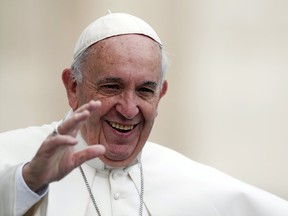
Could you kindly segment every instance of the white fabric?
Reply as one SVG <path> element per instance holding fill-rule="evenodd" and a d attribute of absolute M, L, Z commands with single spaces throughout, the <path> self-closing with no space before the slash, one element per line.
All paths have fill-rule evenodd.
<path fill-rule="evenodd" d="M 273 195 L 246 184 L 228 176 L 210 167 L 195 162 L 173 151 L 162 146 L 147 142 L 143 150 L 141 158 L 144 172 L 144 180 L 145 184 L 144 199 L 145 205 L 150 215 L 157 216 L 188 216 L 192 215 L 203 216 L 288 216 L 288 202 Z M 0 192 L 1 196 L 0 203 L 0 215 L 15 215 L 15 196 L 17 197 L 15 190 L 15 175 L 19 163 L 31 159 L 46 136 L 53 131 L 54 125 L 36 127 L 8 132 L 0 135 Z M 48 195 L 44 196 L 32 215 L 37 216 L 61 216 L 65 215 L 74 216 L 86 216 L 88 205 L 90 198 L 79 170 L 76 169 L 60 181 L 50 184 Z M 140 190 L 139 185 L 140 180 L 139 169 L 136 164 L 131 166 L 128 172 L 129 176 L 125 175 L 123 180 L 119 179 L 119 185 L 113 186 L 110 193 L 103 191 L 104 194 L 96 194 L 96 196 L 107 200 L 102 204 L 100 200 L 99 209 L 118 209 L 118 207 L 113 205 L 111 200 L 114 188 L 118 191 L 122 184 L 134 190 L 129 184 L 122 183 L 131 177 L 138 191 Z M 111 173 L 105 177 L 100 171 L 95 177 L 95 169 L 85 165 L 85 173 L 89 182 L 93 182 L 93 178 L 98 178 L 104 181 L 110 179 Z M 101 184 L 97 179 L 98 185 L 92 186 L 100 188 Z M 139 204 L 135 204 L 135 211 L 139 208 Z M 119 212 L 121 214 L 130 216 L 124 212 Z M 130 206 L 129 201 L 125 205 Z"/>
<path fill-rule="evenodd" d="M 43 190 L 40 194 L 38 194 L 34 192 L 28 187 L 23 178 L 22 172 L 23 166 L 27 163 L 24 163 L 19 166 L 18 167 L 16 173 L 16 195 L 17 193 L 16 200 L 16 216 L 20 216 L 24 214 L 28 209 L 36 203 L 40 201 L 42 197 L 44 197 L 48 192 L 48 187 Z"/>
<path fill-rule="evenodd" d="M 145 35 L 151 38 L 160 44 L 162 43 L 156 32 L 146 22 L 139 18 L 125 13 L 111 13 L 96 20 L 86 27 L 80 36 L 74 50 L 74 59 L 76 59 L 80 53 L 81 53 L 87 48 L 93 44 L 99 41 L 113 36 L 127 34 L 140 34 Z"/>
<path fill-rule="evenodd" d="M 136 182 L 131 179 L 129 172 L 132 169 L 137 169 L 138 174 L 140 177 L 140 170 L 138 166 L 138 161 L 141 158 L 137 158 L 130 166 L 120 169 L 112 169 L 111 167 L 107 167 L 102 161 L 97 158 L 89 161 L 82 165 L 85 175 L 88 173 L 93 173 L 91 181 L 89 183 L 90 186 L 98 206 L 102 215 L 124 216 L 129 215 L 139 215 L 140 199 L 140 193 L 137 188 L 141 188 L 141 181 Z M 86 216 L 95 216 L 96 211 L 91 199 L 89 199 L 88 207 L 87 209 Z M 85 148 L 87 144 L 79 133 L 77 137 L 79 141 L 75 148 L 75 151 Z M 145 206 L 143 206 L 143 216 L 148 216 L 149 214 Z M 100 208 L 100 206 L 110 206 L 110 208 Z M 85 187 L 84 180 L 82 186 Z"/>
<path fill-rule="evenodd" d="M 138 183 L 132 181 L 129 175 L 129 167 L 128 169 L 104 170 L 97 170 L 91 184 L 93 184 L 91 188 L 94 196 L 99 207 L 101 215 L 107 215 L 120 216 L 133 215 L 137 216 L 139 213 L 139 204 L 140 206 L 139 194 L 135 185 Z M 90 198 L 87 209 L 86 216 L 96 216 L 96 210 Z M 94 169 L 84 164 L 83 168 L 85 173 L 88 169 Z M 149 215 L 144 205 L 143 216 Z M 137 165 L 134 165 L 136 170 L 138 169 Z M 107 208 L 103 208 L 103 206 L 107 206 Z M 84 187 L 84 184 L 81 185 Z"/>

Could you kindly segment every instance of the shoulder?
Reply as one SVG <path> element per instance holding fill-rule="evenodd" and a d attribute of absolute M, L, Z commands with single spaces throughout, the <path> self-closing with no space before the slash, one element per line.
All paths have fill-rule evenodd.
<path fill-rule="evenodd" d="M 42 139 L 45 138 L 48 134 L 52 132 L 55 127 L 60 123 L 58 122 L 53 122 L 53 123 L 40 126 L 32 126 L 25 128 L 8 131 L 1 133 L 0 134 L 0 140 L 1 146 L 5 144 L 10 145 L 17 144 L 21 144 L 24 142 L 28 141 L 33 142 L 34 140 L 37 142 Z"/>
<path fill-rule="evenodd" d="M 1 147 L 0 155 L 1 161 L 3 161 L 14 164 L 14 163 L 18 163 L 23 161 L 30 160 L 37 150 L 43 141 L 53 130 L 60 122 L 53 122 L 53 123 L 40 126 L 33 126 L 21 129 L 18 129 L 0 133 L 0 149 Z"/>
<path fill-rule="evenodd" d="M 230 211 L 235 213 L 235 209 L 240 212 L 245 210 L 252 212 L 249 215 L 287 215 L 288 209 L 288 202 L 251 185 L 245 183 L 222 172 L 212 167 L 195 161 L 169 148 L 156 144 L 148 142 L 144 148 L 142 154 L 142 161 L 145 178 L 145 184 L 147 181 L 147 194 L 151 193 L 156 200 L 164 200 L 163 196 L 156 194 L 167 194 L 167 190 L 173 195 L 169 201 L 170 197 L 165 196 L 165 200 L 175 206 L 175 200 L 179 199 L 187 198 L 187 200 L 198 200 L 203 199 L 203 203 L 208 202 L 208 206 L 214 206 L 218 212 L 225 212 L 225 208 L 230 209 L 229 205 L 234 206 Z M 191 202 L 188 202 L 186 207 L 190 210 Z M 259 214 L 259 212 L 270 212 L 266 214 Z M 182 207 L 186 204 L 181 203 Z M 277 214 L 269 214 L 274 212 Z M 257 209 L 254 207 L 260 207 Z M 278 214 L 276 212 L 282 212 Z"/>
<path fill-rule="evenodd" d="M 178 152 L 174 150 L 158 144 L 147 142 L 142 153 L 143 166 L 150 170 L 155 170 L 155 173 L 161 171 L 161 175 L 165 176 L 165 178 L 169 176 L 173 176 L 173 178 L 179 178 L 181 182 L 184 179 L 190 182 L 197 182 L 207 186 L 227 186 L 228 182 L 231 185 L 239 185 L 240 181 L 215 168 L 193 160 Z"/>
<path fill-rule="evenodd" d="M 195 185 L 202 190 L 214 191 L 220 189 L 220 191 L 224 188 L 232 190 L 242 188 L 248 186 L 248 185 L 228 175 L 223 172 L 212 167 L 193 160 L 173 150 L 163 146 L 157 144 L 151 143 L 147 143 L 147 144 L 142 155 L 143 166 L 147 173 L 151 174 L 151 176 L 157 176 L 163 180 L 171 179 L 171 185 L 176 183 L 185 185 L 185 189 L 188 189 L 190 187 L 194 189 Z"/>
<path fill-rule="evenodd" d="M 187 168 L 194 169 L 198 167 L 200 167 L 204 169 L 213 169 L 200 163 L 199 163 L 172 149 L 155 143 L 149 142 L 147 142 L 143 150 L 142 155 L 142 160 L 146 163 L 152 162 L 153 161 L 157 161 L 157 165 L 155 166 L 168 166 L 172 168 L 177 167 L 177 171 L 183 169 L 187 170 Z"/>

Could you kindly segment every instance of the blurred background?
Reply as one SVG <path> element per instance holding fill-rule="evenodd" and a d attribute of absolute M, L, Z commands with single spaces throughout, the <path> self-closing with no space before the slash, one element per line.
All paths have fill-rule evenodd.
<path fill-rule="evenodd" d="M 137 16 L 145 20 L 157 31 L 169 54 L 170 64 L 168 75 L 169 89 L 159 108 L 159 114 L 150 140 L 172 148 L 195 160 L 212 166 L 246 182 L 271 192 L 288 200 L 288 144 L 288 0 L 184 0 L 180 1 L 160 0 L 104 0 L 52 0 L 48 1 L 28 0 L 0 0 L 0 132 L 32 125 L 40 125 L 61 119 L 69 109 L 61 77 L 62 70 L 71 65 L 74 46 L 82 30 L 95 19 L 107 13 L 108 9 L 114 12 L 126 12 Z"/>

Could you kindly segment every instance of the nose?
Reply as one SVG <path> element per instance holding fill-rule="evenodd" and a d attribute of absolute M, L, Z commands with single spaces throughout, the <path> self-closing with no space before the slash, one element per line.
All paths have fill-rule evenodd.
<path fill-rule="evenodd" d="M 127 119 L 131 120 L 132 119 L 139 113 L 139 107 L 138 100 L 137 96 L 130 92 L 119 96 L 121 97 L 119 101 L 116 105 L 116 111 L 121 114 L 121 115 Z"/>

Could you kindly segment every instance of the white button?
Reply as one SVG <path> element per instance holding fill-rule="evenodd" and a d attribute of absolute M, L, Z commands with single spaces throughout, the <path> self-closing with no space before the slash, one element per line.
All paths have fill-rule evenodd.
<path fill-rule="evenodd" d="M 115 193 L 114 195 L 114 199 L 117 200 L 120 198 L 120 194 L 119 193 Z"/>
<path fill-rule="evenodd" d="M 121 172 L 114 172 L 112 175 L 112 177 L 114 180 L 118 178 L 123 176 L 123 173 Z"/>

